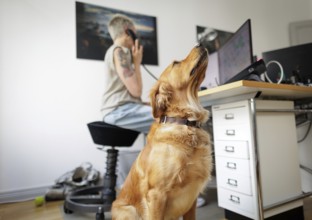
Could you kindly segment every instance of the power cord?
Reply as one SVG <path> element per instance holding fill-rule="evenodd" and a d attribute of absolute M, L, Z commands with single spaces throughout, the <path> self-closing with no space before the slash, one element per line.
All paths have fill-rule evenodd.
<path fill-rule="evenodd" d="M 299 143 L 303 142 L 307 137 L 310 132 L 312 124 L 312 122 L 310 119 L 309 122 L 308 128 L 303 138 L 297 141 Z"/>
<path fill-rule="evenodd" d="M 278 64 L 278 66 L 280 70 L 280 78 L 278 82 L 276 83 L 279 84 L 282 82 L 282 81 L 284 77 L 284 71 L 282 66 L 278 61 L 272 60 L 273 61 L 269 61 L 266 65 L 267 69 L 269 65 L 275 63 L 277 66 Z M 270 78 L 267 73 L 267 71 L 264 72 L 265 77 L 270 83 L 274 83 Z"/>
<path fill-rule="evenodd" d="M 147 73 L 157 81 L 159 79 L 157 77 L 148 70 L 144 64 L 142 64 L 143 68 L 145 69 Z"/>
<path fill-rule="evenodd" d="M 312 175 L 312 169 L 309 168 L 301 164 L 300 163 L 300 168 L 304 170 L 310 174 Z"/>

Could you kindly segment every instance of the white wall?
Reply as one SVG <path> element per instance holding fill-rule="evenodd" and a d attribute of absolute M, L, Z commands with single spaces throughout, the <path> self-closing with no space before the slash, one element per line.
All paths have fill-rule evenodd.
<path fill-rule="evenodd" d="M 0 0 L 0 194 L 18 190 L 29 189 L 53 184 L 54 180 L 62 174 L 72 169 L 84 161 L 89 161 L 94 164 L 97 169 L 101 170 L 104 165 L 104 154 L 96 149 L 87 130 L 86 123 L 100 119 L 99 108 L 102 91 L 103 63 L 99 61 L 76 59 L 75 31 L 75 0 Z M 254 53 L 258 55 L 263 51 L 289 46 L 288 24 L 292 21 L 306 20 L 312 18 L 311 0 L 265 0 L 261 1 L 249 0 L 157 0 L 131 0 L 84 0 L 83 2 L 140 13 L 157 17 L 159 66 L 149 66 L 150 70 L 159 76 L 162 70 L 174 59 L 182 59 L 196 42 L 195 25 L 209 26 L 228 31 L 235 31 L 247 18 L 251 18 L 252 24 Z M 143 71 L 145 85 L 143 99 L 147 100 L 148 92 L 154 82 L 152 78 Z M 141 138 L 137 144 L 140 148 L 142 142 Z"/>

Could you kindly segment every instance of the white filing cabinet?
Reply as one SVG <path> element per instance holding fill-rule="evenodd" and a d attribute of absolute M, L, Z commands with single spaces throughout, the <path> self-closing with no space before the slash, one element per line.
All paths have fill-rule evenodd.
<path fill-rule="evenodd" d="M 277 109 L 282 110 L 293 109 L 293 102 L 289 101 L 254 100 L 255 99 L 246 100 L 212 106 L 214 141 L 218 197 L 219 206 L 223 208 L 247 217 L 253 219 L 259 219 L 268 217 L 304 205 L 300 199 L 283 205 L 283 201 L 288 200 L 301 194 L 301 189 L 299 165 L 295 120 L 294 113 L 286 111 L 275 112 Z"/>

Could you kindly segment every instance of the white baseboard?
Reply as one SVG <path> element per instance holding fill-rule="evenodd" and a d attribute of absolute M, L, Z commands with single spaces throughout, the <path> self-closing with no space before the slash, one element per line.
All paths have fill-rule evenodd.
<path fill-rule="evenodd" d="M 3 203 L 7 203 L 24 201 L 31 200 L 38 196 L 43 196 L 45 195 L 47 191 L 51 186 L 41 186 L 43 187 L 38 187 L 25 189 L 12 191 L 4 192 L 0 192 L 0 204 Z"/>

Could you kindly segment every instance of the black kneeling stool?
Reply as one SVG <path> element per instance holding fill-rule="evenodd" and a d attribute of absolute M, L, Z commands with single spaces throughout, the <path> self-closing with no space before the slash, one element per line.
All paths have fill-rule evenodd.
<path fill-rule="evenodd" d="M 105 218 L 104 212 L 110 211 L 112 204 L 116 197 L 116 193 L 115 189 L 117 176 L 116 173 L 116 167 L 117 163 L 118 151 L 115 147 L 130 147 L 134 142 L 138 136 L 139 132 L 122 128 L 99 121 L 100 122 L 93 122 L 88 124 L 89 131 L 95 144 L 106 146 L 110 146 L 110 149 L 107 149 L 106 170 L 103 180 L 103 185 L 99 186 L 95 186 L 89 187 L 83 189 L 77 190 L 67 195 L 64 204 L 64 209 L 65 213 L 72 213 L 73 211 L 82 212 L 87 212 L 96 213 L 96 220 L 104 220 Z"/>

